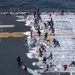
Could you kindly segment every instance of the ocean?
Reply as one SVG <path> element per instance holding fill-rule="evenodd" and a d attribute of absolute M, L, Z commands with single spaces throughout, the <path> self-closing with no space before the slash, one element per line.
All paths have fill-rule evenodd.
<path fill-rule="evenodd" d="M 40 10 L 46 10 L 47 12 L 47 10 L 51 11 L 55 11 L 62 10 L 62 9 L 68 11 L 74 11 L 75 9 L 75 0 L 0 0 L 0 11 L 23 11 L 32 10 L 36 10 L 39 6 Z"/>

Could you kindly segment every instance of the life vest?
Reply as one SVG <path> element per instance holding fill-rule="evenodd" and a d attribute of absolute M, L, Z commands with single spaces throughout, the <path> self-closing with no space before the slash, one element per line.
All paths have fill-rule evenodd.
<path fill-rule="evenodd" d="M 46 41 L 50 41 L 50 37 L 48 37 L 47 36 Z"/>

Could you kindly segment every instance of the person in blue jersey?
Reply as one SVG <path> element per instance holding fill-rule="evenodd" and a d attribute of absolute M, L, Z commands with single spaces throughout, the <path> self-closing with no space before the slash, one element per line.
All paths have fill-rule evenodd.
<path fill-rule="evenodd" d="M 47 21 L 47 27 L 51 25 L 51 21 Z"/>
<path fill-rule="evenodd" d="M 59 41 L 57 41 L 54 37 L 53 42 L 55 48 L 57 46 L 60 47 Z"/>
<path fill-rule="evenodd" d="M 54 23 L 53 22 L 52 16 L 50 21 L 47 21 L 47 25 L 48 23 L 47 28 L 48 26 L 53 27 Z"/>

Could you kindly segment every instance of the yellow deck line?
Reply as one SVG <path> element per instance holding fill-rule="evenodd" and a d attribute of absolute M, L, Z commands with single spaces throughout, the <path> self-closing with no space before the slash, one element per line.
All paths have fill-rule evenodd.
<path fill-rule="evenodd" d="M 2 32 L 1 34 L 0 32 L 0 37 L 23 37 L 24 35 L 20 32 L 11 32 L 13 33 L 6 32 Z"/>
<path fill-rule="evenodd" d="M 1 38 L 6 37 L 20 37 L 27 36 L 31 36 L 29 35 L 22 34 L 22 32 L 10 32 L 12 33 L 8 32 L 1 32 L 0 35 L 0 37 L 3 37 Z M 57 33 L 59 34 L 55 34 L 55 36 L 75 36 L 75 33 Z M 35 35 L 34 33 L 34 36 L 38 36 L 37 32 Z M 42 34 L 41 36 L 43 36 Z M 50 34 L 50 36 L 51 36 L 51 35 Z"/>

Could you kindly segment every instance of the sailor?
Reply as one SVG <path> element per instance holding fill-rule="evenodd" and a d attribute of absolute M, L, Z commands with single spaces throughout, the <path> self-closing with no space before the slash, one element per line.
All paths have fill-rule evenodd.
<path fill-rule="evenodd" d="M 56 41 L 54 48 L 55 47 L 57 46 L 60 47 L 59 41 Z"/>
<path fill-rule="evenodd" d="M 64 72 L 67 68 L 67 64 L 63 65 L 64 69 Z"/>
<path fill-rule="evenodd" d="M 49 58 L 53 59 L 53 55 L 52 52 L 49 52 L 50 54 L 48 58 L 46 59 L 50 59 Z"/>
<path fill-rule="evenodd" d="M 30 33 L 32 39 L 32 35 L 33 31 L 31 28 Z"/>
<path fill-rule="evenodd" d="M 38 20 L 41 20 L 40 11 L 39 13 L 39 8 L 37 8 L 37 16 Z"/>
<path fill-rule="evenodd" d="M 22 69 L 26 71 L 27 71 L 27 64 L 25 63 L 24 65 L 22 62 L 21 67 Z"/>
<path fill-rule="evenodd" d="M 50 68 L 54 66 L 53 65 L 51 61 L 50 64 Z"/>
<path fill-rule="evenodd" d="M 27 65 L 22 63 L 20 57 L 21 56 L 18 56 L 17 61 L 18 61 L 18 65 L 23 69 L 26 71 L 27 71 Z"/>
<path fill-rule="evenodd" d="M 37 16 L 35 14 L 34 22 L 34 26 L 37 26 Z"/>
<path fill-rule="evenodd" d="M 51 59 L 53 59 L 53 55 L 51 51 L 50 54 Z"/>
<path fill-rule="evenodd" d="M 47 21 L 47 27 L 51 25 L 51 21 Z"/>
<path fill-rule="evenodd" d="M 51 18 L 52 13 L 50 12 L 48 13 Z"/>
<path fill-rule="evenodd" d="M 40 27 L 38 25 L 38 32 L 37 32 L 40 38 L 41 32 L 40 31 Z"/>
<path fill-rule="evenodd" d="M 35 10 L 34 13 L 34 17 L 35 19 L 36 12 Z"/>
<path fill-rule="evenodd" d="M 56 46 L 60 47 L 59 41 L 57 41 L 54 37 L 53 41 L 54 45 L 55 48 Z"/>
<path fill-rule="evenodd" d="M 45 47 L 42 43 L 41 46 L 41 47 L 46 53 Z"/>
<path fill-rule="evenodd" d="M 40 31 L 40 26 L 39 24 L 37 30 Z"/>
<path fill-rule="evenodd" d="M 48 35 L 47 31 L 44 36 L 45 36 L 45 41 Z"/>
<path fill-rule="evenodd" d="M 70 65 L 68 66 L 72 66 L 72 64 L 75 68 L 75 61 L 72 61 Z"/>
<path fill-rule="evenodd" d="M 38 34 L 40 38 L 41 33 L 39 29 Z"/>
<path fill-rule="evenodd" d="M 18 56 L 17 61 L 19 66 L 20 66 L 22 62 L 21 61 L 20 56 Z"/>
<path fill-rule="evenodd" d="M 64 15 L 64 10 L 61 10 L 61 11 L 60 15 Z"/>
<path fill-rule="evenodd" d="M 48 71 L 49 67 L 49 65 L 47 63 L 44 67 L 44 71 Z"/>
<path fill-rule="evenodd" d="M 51 26 L 53 26 L 54 25 L 52 17 L 51 18 Z"/>
<path fill-rule="evenodd" d="M 33 47 L 34 45 L 35 47 L 35 43 L 38 41 L 34 38 Z"/>
<path fill-rule="evenodd" d="M 51 34 L 52 35 L 54 35 L 55 30 L 53 26 L 53 25 L 50 26 Z"/>
<path fill-rule="evenodd" d="M 50 67 L 51 69 L 54 65 L 55 67 L 57 66 L 51 63 L 53 62 L 50 62 Z"/>
<path fill-rule="evenodd" d="M 51 16 L 51 23 L 53 23 L 53 20 Z"/>
<path fill-rule="evenodd" d="M 47 64 L 46 63 L 46 57 L 43 57 L 43 63 Z"/>
<path fill-rule="evenodd" d="M 53 44 L 55 45 L 56 41 L 55 37 L 53 40 Z"/>
<path fill-rule="evenodd" d="M 44 26 L 46 30 L 47 26 L 47 25 L 44 21 Z"/>
<path fill-rule="evenodd" d="M 50 37 L 48 36 L 47 35 L 46 41 L 50 41 Z"/>
<path fill-rule="evenodd" d="M 39 56 L 41 57 L 43 55 L 43 51 L 45 51 L 41 48 L 39 48 Z"/>

